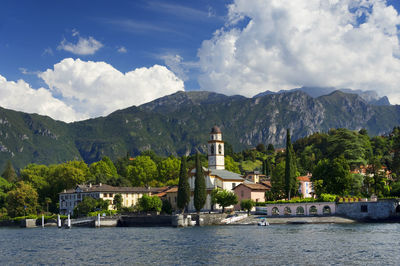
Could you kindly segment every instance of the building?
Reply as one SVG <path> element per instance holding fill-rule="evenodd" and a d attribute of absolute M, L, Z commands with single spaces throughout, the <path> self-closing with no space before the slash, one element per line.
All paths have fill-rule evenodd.
<path fill-rule="evenodd" d="M 265 193 L 271 189 L 262 184 L 255 184 L 245 183 L 247 182 L 240 184 L 233 189 L 234 193 L 236 194 L 238 198 L 238 202 L 239 202 L 235 207 L 236 210 L 240 210 L 240 202 L 245 199 L 250 199 L 254 201 L 255 202 L 266 202 Z"/>
<path fill-rule="evenodd" d="M 267 179 L 266 175 L 261 174 L 259 171 L 253 171 L 251 172 L 246 172 L 246 176 L 244 177 L 245 179 L 250 181 L 254 183 L 262 183 L 260 182 Z"/>
<path fill-rule="evenodd" d="M 301 176 L 297 177 L 297 179 L 299 183 L 299 189 L 298 191 L 300 195 L 302 195 L 303 198 L 310 198 L 314 197 L 314 192 L 313 185 L 310 179 L 311 178 L 311 174 L 306 175 L 308 176 Z"/>
<path fill-rule="evenodd" d="M 219 127 L 215 126 L 211 129 L 210 138 L 207 149 L 208 153 L 208 162 L 209 168 L 203 167 L 203 171 L 205 175 L 207 196 L 205 205 L 203 211 L 215 209 L 221 209 L 218 205 L 212 207 L 211 200 L 211 193 L 214 189 L 218 188 L 227 190 L 232 191 L 238 185 L 244 182 L 245 180 L 242 176 L 236 173 L 225 170 L 224 149 L 224 143 L 222 139 L 222 133 Z M 190 188 L 192 192 L 191 199 L 188 206 L 188 211 L 195 211 L 194 202 L 194 190 L 196 169 L 191 169 L 189 172 L 189 182 Z"/>
<path fill-rule="evenodd" d="M 165 197 L 169 202 L 170 203 L 173 210 L 178 210 L 177 201 L 178 191 L 178 187 L 176 186 L 174 186 L 162 193 L 165 193 Z"/>
<path fill-rule="evenodd" d="M 115 187 L 101 183 L 97 185 L 88 184 L 90 185 L 78 185 L 75 189 L 65 190 L 59 194 L 59 204 L 60 214 L 72 214 L 75 206 L 79 203 L 86 197 L 91 197 L 95 199 L 101 199 L 109 201 L 109 209 L 114 209 L 113 201 L 116 194 L 121 194 L 122 198 L 122 206 L 126 207 L 130 207 L 136 205 L 138 201 L 144 194 L 151 195 L 157 194 L 168 188 L 156 188 L 134 187 Z"/>

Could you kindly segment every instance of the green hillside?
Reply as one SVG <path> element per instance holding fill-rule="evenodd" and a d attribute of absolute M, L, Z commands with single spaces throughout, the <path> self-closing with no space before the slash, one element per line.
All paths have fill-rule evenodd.
<path fill-rule="evenodd" d="M 283 147 L 287 127 L 293 129 L 293 140 L 310 135 L 315 132 L 325 132 L 332 128 L 342 127 L 357 130 L 365 127 L 371 135 L 385 134 L 400 124 L 400 110 L 398 106 L 377 106 L 369 104 L 357 95 L 337 91 L 325 96 L 313 98 L 301 91 L 265 95 L 255 98 L 248 98 L 241 96 L 228 96 L 210 92 L 195 91 L 191 92 L 179 92 L 140 106 L 119 110 L 107 116 L 68 124 L 43 116 L 14 111 L 0 108 L 0 170 L 9 159 L 17 169 L 32 162 L 46 164 L 59 163 L 67 160 L 82 159 L 89 163 L 99 160 L 107 154 L 112 160 L 129 152 L 132 156 L 138 154 L 142 151 L 150 149 L 161 155 L 175 155 L 192 154 L 198 151 L 205 152 L 209 129 L 216 124 L 222 128 L 224 140 L 232 145 L 236 151 L 255 146 L 260 143 L 271 143 L 278 147 Z"/>

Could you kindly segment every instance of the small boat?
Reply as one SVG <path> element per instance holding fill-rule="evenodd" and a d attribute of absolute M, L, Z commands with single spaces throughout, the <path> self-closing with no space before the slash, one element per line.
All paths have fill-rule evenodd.
<path fill-rule="evenodd" d="M 265 219 L 261 220 L 263 221 L 258 222 L 258 226 L 268 226 L 269 224 L 267 220 Z"/>

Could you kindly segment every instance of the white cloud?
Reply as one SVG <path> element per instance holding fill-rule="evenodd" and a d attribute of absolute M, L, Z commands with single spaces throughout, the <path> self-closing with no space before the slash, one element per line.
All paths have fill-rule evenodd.
<path fill-rule="evenodd" d="M 64 50 L 72 53 L 78 55 L 91 55 L 97 52 L 104 45 L 99 41 L 90 36 L 89 38 L 85 38 L 81 37 L 78 38 L 78 42 L 76 44 L 69 42 L 65 39 L 63 39 L 57 48 L 59 50 Z M 80 33 L 76 31 L 73 31 L 73 36 L 76 36 Z"/>
<path fill-rule="evenodd" d="M 42 88 L 35 90 L 29 84 L 22 80 L 18 80 L 17 82 L 11 81 L 7 81 L 6 78 L 0 75 L 0 106 L 6 108 L 31 113 L 37 113 L 43 115 L 47 115 L 59 120 L 70 121 L 78 120 L 84 118 L 78 114 L 70 107 L 58 99 L 54 98 L 49 90 Z"/>
<path fill-rule="evenodd" d="M 120 53 L 127 53 L 127 49 L 123 46 L 120 47 L 116 50 Z"/>
<path fill-rule="evenodd" d="M 54 65 L 54 69 L 49 69 L 39 75 L 49 87 L 53 94 L 60 95 L 64 102 L 70 106 L 78 113 L 83 116 L 90 117 L 95 117 L 108 114 L 118 109 L 125 108 L 134 105 L 139 105 L 180 90 L 184 90 L 184 83 L 165 67 L 158 65 L 148 68 L 138 68 L 132 71 L 126 73 L 122 73 L 109 64 L 102 62 L 83 61 L 78 59 L 67 58 Z"/>
<path fill-rule="evenodd" d="M 400 103 L 400 93 L 397 88 L 400 81 L 400 52 L 397 26 L 400 24 L 400 18 L 395 9 L 382 0 L 310 0 L 304 1 L 282 0 L 249 1 L 245 0 L 236 0 L 230 5 L 226 26 L 216 31 L 212 38 L 203 42 L 198 54 L 203 74 L 198 79 L 203 90 L 213 90 L 228 94 L 240 94 L 251 96 L 261 91 L 287 89 L 299 86 L 331 86 L 367 90 L 375 90 L 382 95 L 388 95 L 392 103 Z"/>

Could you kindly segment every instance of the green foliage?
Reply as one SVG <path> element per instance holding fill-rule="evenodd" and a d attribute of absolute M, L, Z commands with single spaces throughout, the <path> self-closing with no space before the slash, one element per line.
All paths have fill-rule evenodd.
<path fill-rule="evenodd" d="M 102 199 L 95 199 L 91 197 L 87 196 L 88 197 L 84 197 L 84 199 L 74 207 L 74 211 L 73 212 L 75 217 L 87 216 L 91 212 L 100 211 L 104 211 L 108 210 L 109 202 Z"/>
<path fill-rule="evenodd" d="M 336 194 L 343 195 L 351 190 L 351 179 L 350 168 L 345 158 L 343 157 L 336 158 L 332 160 L 326 159 L 320 161 L 314 169 L 313 174 L 312 181 L 317 180 L 323 180 L 324 189 L 321 192 L 332 194 Z"/>
<path fill-rule="evenodd" d="M 106 214 L 106 216 L 112 216 L 116 214 L 117 214 L 117 210 L 100 210 L 96 211 L 90 212 L 85 216 L 91 217 L 95 217 L 98 216 L 99 213 L 102 217 L 103 214 Z"/>
<path fill-rule="evenodd" d="M 200 155 L 196 153 L 196 172 L 195 177 L 194 198 L 194 206 L 197 212 L 201 212 L 200 211 L 204 206 L 206 202 L 206 196 L 207 198 L 206 189 L 205 174 L 204 176 L 202 165 L 200 161 Z"/>
<path fill-rule="evenodd" d="M 178 180 L 179 173 L 180 167 L 180 161 L 179 159 L 172 156 L 162 160 L 158 163 L 158 172 L 159 170 L 158 180 L 162 183 L 166 183 L 169 181 L 173 181 Z"/>
<path fill-rule="evenodd" d="M 272 197 L 275 199 L 285 198 L 285 161 L 282 161 L 276 165 L 272 172 L 271 179 L 271 189 Z"/>
<path fill-rule="evenodd" d="M 122 209 L 123 202 L 122 202 L 123 200 L 122 196 L 119 192 L 118 194 L 115 194 L 113 198 L 113 203 L 116 209 L 119 211 Z"/>
<path fill-rule="evenodd" d="M 288 199 L 290 200 L 292 194 L 293 196 L 296 192 L 297 186 L 297 181 L 296 176 L 297 169 L 295 155 L 291 141 L 290 133 L 290 129 L 287 129 L 286 147 L 285 168 L 285 193 Z"/>
<path fill-rule="evenodd" d="M 162 203 L 161 199 L 157 196 L 150 196 L 145 194 L 139 199 L 138 203 L 140 211 L 148 212 L 152 211 L 159 212 L 162 210 Z"/>
<path fill-rule="evenodd" d="M 256 204 L 253 200 L 249 199 L 245 199 L 241 201 L 240 205 L 242 210 L 246 210 L 248 213 L 249 215 L 251 210 Z"/>
<path fill-rule="evenodd" d="M 240 174 L 239 164 L 234 161 L 232 157 L 228 156 L 225 156 L 225 169 L 232 172 Z"/>
<path fill-rule="evenodd" d="M 179 209 L 183 212 L 183 211 L 190 201 L 190 186 L 188 180 L 186 162 L 186 157 L 182 155 L 181 161 L 178 190 L 177 201 L 177 205 Z"/>
<path fill-rule="evenodd" d="M 328 194 L 326 193 L 322 193 L 318 198 L 317 200 L 321 202 L 335 202 L 337 198 L 337 195 Z"/>
<path fill-rule="evenodd" d="M 103 160 L 91 164 L 89 168 L 91 175 L 88 181 L 97 184 L 101 183 L 108 184 L 112 185 L 111 184 L 115 183 L 115 179 L 117 179 L 118 175 L 117 170 L 112 161 L 106 156 L 101 159 Z"/>
<path fill-rule="evenodd" d="M 272 201 L 260 202 L 256 202 L 256 206 L 264 206 L 267 204 L 275 204 L 292 203 L 305 203 L 314 202 L 318 202 L 318 200 L 313 198 L 293 198 L 290 200 L 278 200 Z"/>
<path fill-rule="evenodd" d="M 162 207 L 161 212 L 164 213 L 168 214 L 172 214 L 172 206 L 170 202 L 166 199 L 162 200 Z"/>
<path fill-rule="evenodd" d="M 21 216 L 28 214 L 36 214 L 38 207 L 38 194 L 34 188 L 28 183 L 21 181 L 16 183 L 16 187 L 7 193 L 6 205 L 7 207 L 8 215 L 12 217 Z"/>
<path fill-rule="evenodd" d="M 238 200 L 236 195 L 234 192 L 226 190 L 217 190 L 214 196 L 215 200 L 216 203 L 220 205 L 223 209 L 223 213 L 225 211 L 225 207 L 226 207 L 237 204 L 238 202 Z"/>
<path fill-rule="evenodd" d="M 148 156 L 137 156 L 130 166 L 127 167 L 128 177 L 133 186 L 149 186 L 149 185 L 151 181 L 156 179 L 158 172 L 156 163 Z"/>
<path fill-rule="evenodd" d="M 11 162 L 12 161 L 8 161 L 4 170 L 1 176 L 9 182 L 12 183 L 16 181 L 17 179 L 17 175 Z"/>

